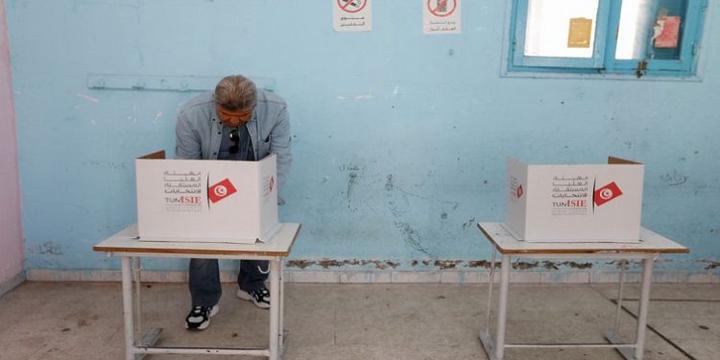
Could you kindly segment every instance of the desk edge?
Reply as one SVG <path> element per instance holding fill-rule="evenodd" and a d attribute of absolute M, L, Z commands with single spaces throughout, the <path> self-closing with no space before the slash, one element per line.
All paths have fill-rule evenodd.
<path fill-rule="evenodd" d="M 160 249 L 146 248 L 142 249 L 114 246 L 103 246 L 95 245 L 91 248 L 96 252 L 113 253 L 140 254 L 184 254 L 191 255 L 195 254 L 200 255 L 216 255 L 220 256 L 227 255 L 250 255 L 261 256 L 284 257 L 289 256 L 302 227 L 302 223 L 286 223 L 289 224 L 297 224 L 297 227 L 287 251 L 258 251 L 236 250 L 200 250 L 178 249 Z"/>
<path fill-rule="evenodd" d="M 690 252 L 688 248 L 681 245 L 683 248 L 669 249 L 659 249 L 655 248 L 639 249 L 633 249 L 625 251 L 602 249 L 593 249 L 591 248 L 579 250 L 561 249 L 537 250 L 503 250 L 483 226 L 483 224 L 497 224 L 501 226 L 503 225 L 500 223 L 476 223 L 477 227 L 501 254 L 506 254 L 510 255 L 517 254 L 600 254 L 605 253 L 609 254 L 624 253 L 629 254 L 636 253 L 649 254 L 647 253 L 670 254 L 686 254 Z"/>

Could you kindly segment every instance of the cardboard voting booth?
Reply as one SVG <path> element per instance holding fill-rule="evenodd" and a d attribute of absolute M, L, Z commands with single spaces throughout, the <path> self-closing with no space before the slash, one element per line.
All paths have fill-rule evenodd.
<path fill-rule="evenodd" d="M 265 242 L 275 234 L 279 228 L 277 201 L 276 155 L 272 154 L 259 161 L 183 160 L 165 160 L 164 150 L 136 159 L 138 226 L 139 238 L 143 241 L 181 241 L 204 242 L 245 243 Z"/>
<path fill-rule="evenodd" d="M 529 165 L 515 159 L 507 159 L 507 207 L 505 226 L 517 239 L 532 242 L 638 242 L 640 230 L 644 167 L 641 163 L 610 157 L 607 165 Z"/>

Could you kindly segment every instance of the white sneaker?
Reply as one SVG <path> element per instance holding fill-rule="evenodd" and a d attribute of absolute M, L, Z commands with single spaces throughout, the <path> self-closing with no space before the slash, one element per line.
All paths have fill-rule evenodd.
<path fill-rule="evenodd" d="M 219 311 L 219 305 L 217 304 L 210 308 L 203 306 L 194 306 L 186 318 L 185 325 L 186 329 L 193 330 L 203 330 L 208 327 L 210 322 L 210 318 L 216 315 Z"/>
<path fill-rule="evenodd" d="M 236 295 L 239 298 L 243 300 L 251 301 L 260 308 L 265 309 L 270 309 L 270 294 L 266 286 L 256 290 L 248 291 L 250 292 L 240 289 L 237 290 Z"/>

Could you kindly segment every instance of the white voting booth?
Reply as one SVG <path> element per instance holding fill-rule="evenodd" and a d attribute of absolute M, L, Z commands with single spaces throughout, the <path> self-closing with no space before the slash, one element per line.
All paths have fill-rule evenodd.
<path fill-rule="evenodd" d="M 273 236 L 281 226 L 278 220 L 276 162 L 276 155 L 272 154 L 259 161 L 185 160 L 166 160 L 164 150 L 136 159 L 138 233 L 140 241 L 175 241 L 245 243 L 265 242 Z"/>
<path fill-rule="evenodd" d="M 505 228 L 518 239 L 530 242 L 639 242 L 644 169 L 642 164 L 618 158 L 610 157 L 607 164 L 597 165 L 529 165 L 515 159 L 507 159 L 507 202 Z"/>

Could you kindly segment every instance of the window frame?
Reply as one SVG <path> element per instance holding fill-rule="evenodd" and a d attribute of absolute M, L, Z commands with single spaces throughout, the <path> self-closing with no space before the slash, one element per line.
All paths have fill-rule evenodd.
<path fill-rule="evenodd" d="M 578 74 L 583 75 L 611 75 L 639 77 L 662 78 L 691 77 L 697 75 L 699 58 L 698 54 L 703 30 L 707 21 L 708 0 L 687 0 L 686 14 L 683 18 L 683 28 L 679 55 L 679 59 L 671 60 L 658 59 L 626 60 L 615 59 L 622 0 L 599 0 L 598 11 L 596 18 L 594 46 L 592 58 L 535 57 L 524 55 L 526 26 L 529 0 L 514 0 L 510 2 L 510 20 L 505 43 L 508 50 L 503 71 L 505 75 L 520 75 L 528 73 L 554 75 Z M 644 69 L 638 70 L 644 60 Z"/>

